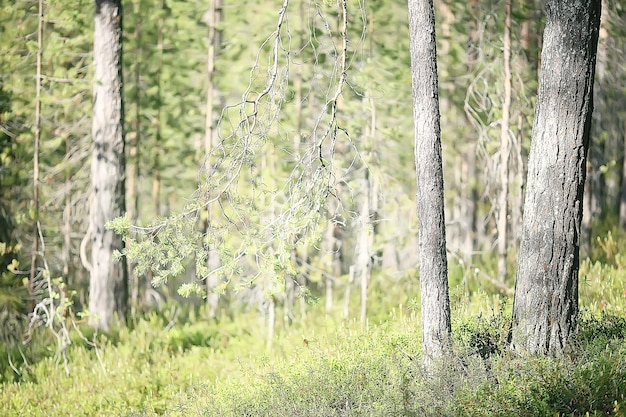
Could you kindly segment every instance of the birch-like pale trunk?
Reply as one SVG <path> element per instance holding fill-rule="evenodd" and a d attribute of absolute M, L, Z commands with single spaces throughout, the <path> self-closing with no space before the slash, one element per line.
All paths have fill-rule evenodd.
<path fill-rule="evenodd" d="M 421 300 L 423 343 L 423 351 L 426 365 L 432 359 L 443 355 L 448 348 L 451 337 L 451 324 L 449 299 L 444 204 L 444 192 L 440 125 L 434 7 L 432 0 L 409 0 L 409 28 L 412 75 L 413 112 L 415 128 L 415 158 L 417 178 L 417 203 Z"/>
<path fill-rule="evenodd" d="M 90 211 L 91 240 L 92 258 L 90 276 L 89 310 L 91 314 L 88 322 L 94 327 L 105 330 L 113 324 L 116 312 L 120 321 L 125 320 L 127 308 L 128 283 L 125 257 L 118 262 L 114 261 L 114 252 L 123 250 L 124 244 L 120 235 L 104 228 L 107 222 L 125 214 L 125 156 L 123 124 L 122 63 L 122 6 L 120 0 L 96 0 L 94 43 L 94 99 L 92 132 L 93 138 L 93 149 L 91 166 L 92 200 Z"/>
<path fill-rule="evenodd" d="M 222 17 L 222 4 L 221 0 L 211 0 L 208 15 L 208 19 L 207 23 L 209 27 L 207 58 L 207 82 L 208 80 L 206 103 L 205 138 L 205 159 L 208 158 L 213 149 L 216 138 L 216 131 L 215 99 L 217 91 L 214 80 L 216 67 L 216 62 L 217 52 L 221 43 L 221 32 L 217 29 Z M 207 303 L 207 314 L 209 318 L 213 318 L 218 315 L 219 305 L 219 295 L 213 291 L 221 281 L 220 276 L 212 272 L 216 270 L 222 265 L 218 254 L 215 248 L 210 248 L 207 257 L 207 265 L 210 272 L 206 279 L 205 285 L 207 292 L 206 305 Z M 205 233 L 211 233 L 211 208 L 208 206 L 204 226 Z M 208 159 L 206 161 L 206 170 L 212 169 Z"/>
<path fill-rule="evenodd" d="M 39 171 L 40 167 L 39 163 L 41 136 L 41 92 L 43 45 L 44 7 L 44 0 L 39 0 L 38 9 L 37 49 L 36 60 L 36 86 L 35 109 L 34 134 L 33 171 L 33 210 L 35 214 L 33 230 L 33 236 L 30 271 L 28 285 L 29 298 L 28 305 L 28 312 L 33 314 L 35 305 L 35 282 L 38 277 L 38 265 L 40 234 L 39 211 L 40 207 L 39 194 L 40 189 L 39 182 Z"/>

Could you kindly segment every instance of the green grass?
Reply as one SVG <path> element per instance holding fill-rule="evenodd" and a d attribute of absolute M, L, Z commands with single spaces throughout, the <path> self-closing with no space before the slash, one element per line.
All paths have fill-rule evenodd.
<path fill-rule="evenodd" d="M 565 358 L 513 357 L 506 344 L 512 300 L 474 288 L 467 292 L 467 282 L 458 281 L 451 290 L 455 353 L 427 373 L 421 366 L 420 347 L 419 297 L 397 285 L 384 291 L 384 280 L 373 281 L 369 323 L 365 328 L 356 321 L 342 319 L 340 305 L 331 315 L 324 314 L 322 305 L 310 305 L 307 316 L 290 325 L 277 321 L 277 336 L 271 353 L 265 350 L 264 331 L 256 313 L 242 313 L 235 319 L 203 320 L 193 310 L 172 306 L 139 319 L 134 326 L 99 335 L 83 333 L 93 343 L 87 343 L 74 331 L 69 352 L 69 375 L 43 336 L 22 349 L 27 363 L 17 351 L 0 351 L 21 374 L 15 373 L 7 363 L 0 362 L 0 415 L 5 416 L 353 416 L 543 416 L 626 415 L 626 322 L 624 318 L 626 275 L 619 264 L 585 262 L 582 267 L 580 292 L 582 308 L 578 341 Z M 405 288 L 417 289 L 416 282 Z"/>

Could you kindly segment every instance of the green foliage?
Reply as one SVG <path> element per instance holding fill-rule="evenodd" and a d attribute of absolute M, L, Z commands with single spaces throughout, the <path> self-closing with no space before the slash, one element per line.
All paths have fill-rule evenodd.
<path fill-rule="evenodd" d="M 601 263 L 586 260 L 581 263 L 579 275 L 579 291 L 581 299 L 581 304 L 588 308 L 595 314 L 600 314 L 604 311 L 609 311 L 622 315 L 626 313 L 626 307 L 623 302 L 624 296 L 624 282 L 626 282 L 626 273 L 624 269 Z"/>
<path fill-rule="evenodd" d="M 624 259 L 624 254 L 621 249 L 626 243 L 626 231 L 618 227 L 612 227 L 605 232 L 606 224 L 593 229 L 597 232 L 595 245 L 592 246 L 592 250 L 591 259 L 605 264 L 614 266 L 618 268 L 622 268 L 626 266 L 626 262 Z M 612 226 L 616 223 L 610 219 L 605 222 Z"/>
<path fill-rule="evenodd" d="M 99 334 L 84 324 L 73 327 L 69 301 L 84 302 L 85 276 L 77 261 L 80 242 L 87 227 L 91 91 L 92 0 L 46 1 L 45 25 L 40 213 L 49 263 L 45 278 L 63 276 L 63 280 L 51 280 L 55 319 L 71 328 L 67 375 L 53 333 L 37 330 L 28 346 L 16 345 L 24 326 L 11 324 L 24 312 L 25 288 L 17 272 L 30 245 L 35 211 L 31 201 L 36 3 L 0 1 L 0 39 L 4 47 L 0 70 L 0 254 L 5 255 L 0 265 L 0 411 L 1 415 L 312 415 L 604 415 L 625 413 L 624 235 L 608 215 L 594 225 L 596 247 L 580 269 L 581 314 L 579 335 L 568 358 L 512 358 L 507 345 L 511 303 L 488 278 L 495 276 L 496 264 L 491 248 L 494 172 L 502 97 L 502 1 L 476 2 L 442 1 L 437 3 L 442 123 L 446 168 L 449 242 L 457 244 L 463 235 L 460 211 L 470 199 L 477 206 L 475 248 L 482 253 L 450 264 L 451 297 L 454 313 L 454 353 L 429 374 L 420 365 L 419 285 L 415 259 L 415 224 L 410 75 L 405 1 L 372 0 L 349 7 L 347 83 L 332 120 L 329 99 L 337 87 L 341 16 L 334 1 L 293 1 L 279 43 L 277 83 L 265 97 L 258 96 L 267 85 L 279 3 L 224 1 L 222 31 L 215 78 L 218 106 L 235 103 L 222 112 L 218 144 L 204 161 L 207 27 L 202 17 L 207 1 L 166 1 L 163 8 L 145 0 L 125 3 L 125 88 L 128 161 L 137 168 L 138 214 L 134 228 L 128 218 L 115 219 L 109 226 L 128 240 L 124 255 L 136 262 L 134 288 L 141 299 L 149 278 L 171 302 L 151 307 L 130 326 Z M 373 273 L 369 288 L 368 324 L 345 319 L 337 302 L 328 313 L 322 303 L 305 304 L 296 320 L 286 306 L 286 286 L 295 276 L 309 285 L 298 293 L 314 301 L 322 295 L 325 274 L 335 274 L 321 248 L 327 221 L 339 224 L 343 268 L 332 281 L 336 299 L 346 289 L 354 242 L 353 232 L 364 166 L 368 168 L 379 189 L 373 258 L 391 245 L 400 267 Z M 514 92 L 512 135 L 519 141 L 517 168 L 522 172 L 532 118 L 541 24 L 538 11 L 530 1 L 514 6 L 513 42 Z M 617 103 L 624 98 L 622 89 L 623 10 L 620 2 L 609 1 L 609 76 L 598 90 Z M 174 284 L 182 296 L 206 295 L 201 279 L 213 273 L 221 278 L 214 291 L 234 300 L 215 320 L 203 320 L 206 310 L 190 306 L 197 298 L 176 305 L 165 283 Z M 600 178 L 618 184 L 622 138 L 613 127 L 602 126 L 593 139 L 603 150 L 596 161 Z M 250 305 L 263 309 L 263 300 L 271 296 L 277 305 L 274 350 L 266 351 L 265 322 Z M 208 252 L 217 251 L 222 264 L 215 271 L 208 267 Z M 529 23 L 530 45 L 522 46 L 522 25 Z M 465 173 L 458 164 L 476 158 L 474 171 Z M 353 290 L 348 310 L 354 317 L 359 293 Z M 336 196 L 337 211 L 329 214 L 325 204 Z M 604 121 L 617 121 L 624 110 L 614 111 Z M 152 196 L 153 184 L 160 185 L 160 194 Z"/>
<path fill-rule="evenodd" d="M 11 231 L 9 227 L 0 232 L 0 330 L 0 347 L 4 345 L 8 348 L 12 348 L 17 345 L 22 335 L 25 326 L 26 316 L 26 303 L 28 294 L 26 290 L 26 286 L 27 280 L 23 281 L 16 271 L 19 265 L 18 257 L 21 249 L 19 244 L 7 244 L 3 239 L 9 240 Z M 8 222 L 0 217 L 0 228 L 3 224 L 8 227 Z M 2 374 L 3 369 L 0 369 L 0 374 Z"/>
<path fill-rule="evenodd" d="M 134 325 L 102 334 L 81 326 L 82 334 L 72 330 L 72 344 L 68 349 L 70 374 L 64 373 L 62 364 L 45 349 L 50 333 L 41 333 L 24 352 L 26 362 L 17 351 L 10 352 L 11 363 L 22 373 L 18 375 L 7 365 L 0 369 L 3 375 L 0 404 L 3 415 L 127 415 L 292 416 L 352 415 L 357 416 L 458 416 L 621 415 L 626 406 L 626 321 L 622 315 L 593 313 L 588 307 L 580 314 L 578 338 L 564 358 L 515 357 L 508 348 L 510 303 L 486 293 L 467 295 L 456 305 L 454 325 L 454 353 L 426 373 L 421 364 L 419 307 L 402 298 L 402 287 L 390 288 L 391 296 L 372 299 L 371 316 L 382 318 L 365 331 L 358 322 L 342 320 L 339 310 L 324 318 L 322 305 L 313 305 L 309 317 L 288 327 L 279 322 L 273 351 L 267 353 L 258 316 L 253 312 L 242 312 L 232 319 L 225 315 L 209 321 L 201 319 L 205 313 L 201 309 L 171 304 L 140 319 Z M 594 306 L 610 289 L 590 289 L 583 303 Z M 591 280 L 587 285 L 602 288 L 602 281 Z M 609 291 L 621 294 L 623 286 Z"/>

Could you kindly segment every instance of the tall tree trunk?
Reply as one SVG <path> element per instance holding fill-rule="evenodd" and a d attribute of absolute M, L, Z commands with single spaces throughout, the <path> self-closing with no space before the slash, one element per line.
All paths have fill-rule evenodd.
<path fill-rule="evenodd" d="M 360 319 L 362 324 L 366 324 L 367 314 L 367 307 L 368 289 L 372 268 L 372 259 L 375 236 L 375 222 L 377 207 L 377 201 L 375 193 L 375 182 L 368 165 L 373 162 L 373 146 L 376 141 L 376 109 L 374 100 L 371 97 L 367 99 L 364 98 L 364 103 L 368 103 L 371 114 L 370 123 L 364 134 L 363 153 L 364 171 L 362 195 L 362 200 L 360 212 L 360 228 L 358 234 L 356 264 L 356 271 L 361 287 L 361 306 Z M 368 96 L 367 91 L 364 96 Z"/>
<path fill-rule="evenodd" d="M 125 208 L 125 165 L 123 120 L 122 69 L 122 9 L 121 0 L 96 0 L 94 44 L 94 86 L 93 139 L 94 143 L 91 167 L 91 173 L 93 201 L 90 208 L 90 220 L 92 231 L 92 255 L 89 303 L 90 318 L 89 323 L 95 327 L 107 330 L 114 321 L 114 314 L 118 314 L 120 320 L 125 320 L 127 308 L 128 287 L 126 262 L 124 257 L 117 263 L 113 258 L 114 251 L 121 251 L 124 246 L 122 238 L 110 230 L 105 230 L 105 223 L 124 214 Z"/>
<path fill-rule="evenodd" d="M 417 178 L 417 203 L 420 270 L 423 347 L 426 362 L 445 353 L 451 339 L 451 324 L 448 286 L 443 184 L 442 152 L 441 148 L 436 46 L 434 9 L 432 0 L 409 0 L 409 28 L 412 75 L 413 112 L 415 127 L 415 158 Z"/>
<path fill-rule="evenodd" d="M 542 57 L 542 66 L 529 161 L 526 199 L 513 313 L 514 322 L 512 343 L 515 349 L 526 352 L 560 354 L 573 335 L 577 327 L 578 300 L 579 239 L 583 205 L 582 201 L 591 124 L 594 72 L 600 14 L 600 0 L 547 0 L 546 5 L 546 24 Z"/>
<path fill-rule="evenodd" d="M 508 241 L 507 236 L 508 212 L 510 140 L 509 134 L 510 130 L 511 86 L 511 70 L 510 66 L 511 46 L 511 0 L 506 0 L 505 13 L 504 46 L 503 44 L 504 66 L 504 95 L 502 112 L 500 146 L 500 167 L 499 171 L 500 179 L 500 190 L 498 202 L 498 218 L 497 222 L 498 240 L 498 274 L 501 281 L 506 280 L 507 270 L 507 245 Z"/>
<path fill-rule="evenodd" d="M 36 85 L 34 135 L 33 170 L 33 210 L 35 214 L 33 230 L 33 236 L 30 272 L 28 286 L 29 295 L 28 308 L 28 313 L 33 313 L 35 305 L 35 281 L 38 275 L 38 271 L 37 262 L 39 254 L 39 236 L 40 232 L 39 211 L 40 207 L 39 196 L 39 163 L 41 135 L 41 92 L 43 45 L 44 7 L 44 0 L 39 0 L 38 11 L 38 20 L 36 66 Z"/>
<path fill-rule="evenodd" d="M 128 152 L 127 169 L 127 216 L 132 224 L 137 224 L 139 207 L 139 203 L 138 184 L 140 176 L 140 149 L 142 132 L 141 113 L 142 106 L 141 85 L 142 63 L 142 19 L 141 0 L 134 0 L 134 6 L 135 24 L 133 37 L 135 42 L 134 53 L 135 66 L 133 72 L 135 88 L 135 93 L 133 98 L 135 109 L 134 116 L 132 120 L 132 132 L 128 136 L 132 139 L 129 141 L 130 148 Z M 131 287 L 130 303 L 133 311 L 137 308 L 140 295 L 140 277 L 132 272 L 132 265 L 128 263 L 128 274 Z"/>
<path fill-rule="evenodd" d="M 209 30 L 207 60 L 207 77 L 208 81 L 206 107 L 205 136 L 205 158 L 208 158 L 214 146 L 216 117 L 215 116 L 215 103 L 216 89 L 214 84 L 215 62 L 217 51 L 221 43 L 221 34 L 217 27 L 222 19 L 221 0 L 212 0 L 210 3 L 210 8 L 208 12 L 208 22 Z M 219 295 L 213 291 L 220 282 L 220 278 L 217 274 L 210 272 L 206 279 L 205 285 L 207 292 L 207 301 L 208 316 L 212 318 L 217 316 L 219 305 Z M 209 249 L 207 260 L 207 265 L 210 271 L 216 271 L 221 265 L 219 256 L 214 247 Z M 207 208 L 206 218 L 204 226 L 205 233 L 211 233 L 211 209 Z M 206 159 L 206 170 L 212 169 L 208 159 Z"/>
<path fill-rule="evenodd" d="M 72 196 L 73 192 L 72 187 L 72 174 L 69 165 L 65 170 L 65 190 L 63 216 L 63 223 L 62 232 L 63 238 L 62 255 L 63 267 L 62 272 L 65 283 L 68 285 L 74 284 L 70 281 L 73 275 L 72 254 L 72 239 L 71 235 L 72 231 Z M 69 158 L 72 149 L 71 144 L 71 136 L 68 135 L 65 140 L 65 152 L 66 158 Z"/>
<path fill-rule="evenodd" d="M 622 181 L 620 198 L 619 207 L 619 227 L 626 227 L 626 120 L 622 131 L 624 136 L 624 154 L 622 157 Z"/>
<path fill-rule="evenodd" d="M 164 42 L 164 26 L 165 0 L 161 0 L 159 6 L 160 11 L 157 26 L 157 96 L 156 98 L 157 104 L 155 120 L 156 126 L 154 150 L 152 165 L 152 175 L 153 179 L 152 192 L 152 197 L 154 213 L 155 217 L 162 215 L 161 200 L 161 169 L 160 160 L 163 152 L 162 141 L 162 129 L 163 123 L 162 118 L 163 96 L 162 88 L 163 84 L 162 78 L 163 68 Z"/>

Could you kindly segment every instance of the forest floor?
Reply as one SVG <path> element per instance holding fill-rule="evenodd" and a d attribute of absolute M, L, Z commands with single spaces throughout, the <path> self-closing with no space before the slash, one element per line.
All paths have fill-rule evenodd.
<path fill-rule="evenodd" d="M 267 349 L 263 324 L 256 311 L 212 320 L 202 319 L 202 311 L 172 303 L 137 319 L 131 326 L 100 335 L 72 330 L 72 344 L 67 350 L 67 363 L 41 338 L 18 350 L 0 350 L 8 361 L 0 360 L 0 416 L 310 416 L 483 416 L 626 415 L 626 273 L 618 259 L 601 263 L 583 262 L 580 275 L 581 314 L 578 338 L 564 358 L 515 357 L 507 347 L 511 300 L 467 279 L 452 279 L 451 302 L 453 309 L 454 353 L 426 373 L 420 357 L 419 297 L 415 282 L 408 287 L 400 282 L 383 292 L 384 279 L 372 283 L 368 324 L 343 318 L 341 305 L 327 314 L 322 303 L 306 305 L 306 314 L 288 323 L 279 319 L 271 351 Z M 356 317 L 358 298 L 352 303 Z"/>

